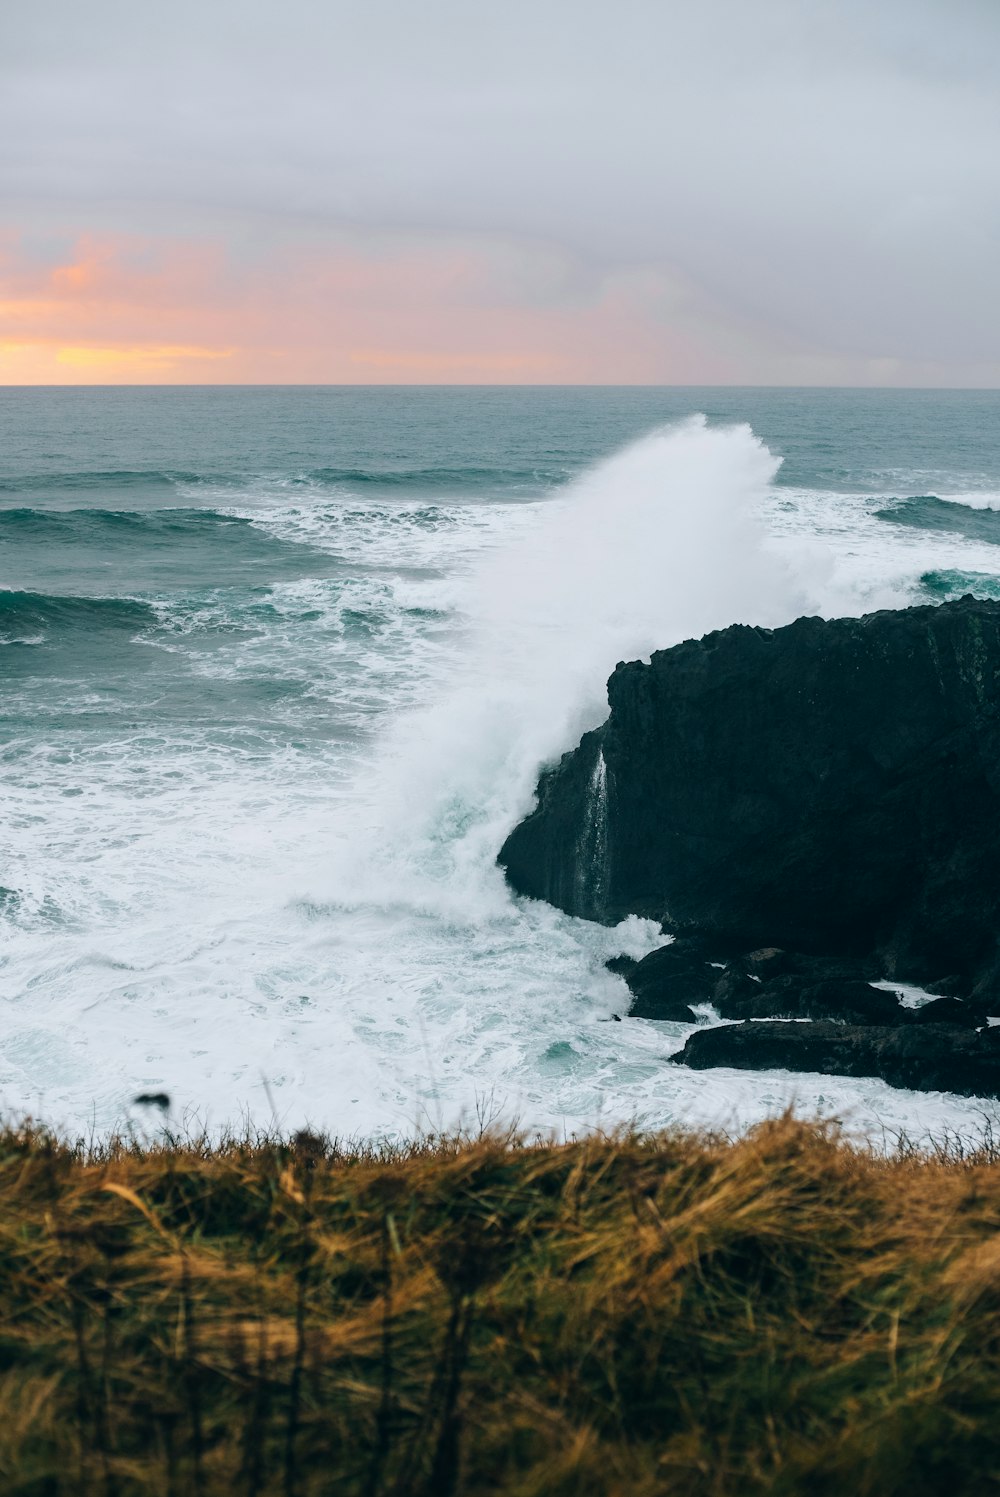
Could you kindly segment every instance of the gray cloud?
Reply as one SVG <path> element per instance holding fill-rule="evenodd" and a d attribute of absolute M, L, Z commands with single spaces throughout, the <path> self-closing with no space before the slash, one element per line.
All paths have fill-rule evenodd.
<path fill-rule="evenodd" d="M 695 288 L 721 318 L 778 348 L 827 362 L 885 359 L 972 383 L 1000 365 L 1000 7 L 992 0 L 644 0 L 508 0 L 501 6 L 479 0 L 284 0 L 138 6 L 111 0 L 37 0 L 30 8 L 6 6 L 0 24 L 0 186 L 8 222 L 42 232 L 60 224 L 192 234 L 224 232 L 244 243 L 307 242 L 330 233 L 488 235 L 546 245 L 584 278 L 661 265 Z M 540 295 L 566 295 L 563 279 L 542 277 Z"/>

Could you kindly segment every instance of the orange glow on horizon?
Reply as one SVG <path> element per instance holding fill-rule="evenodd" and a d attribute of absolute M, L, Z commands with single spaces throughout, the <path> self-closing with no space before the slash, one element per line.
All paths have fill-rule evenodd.
<path fill-rule="evenodd" d="M 226 360 L 232 356 L 233 350 L 164 345 L 106 347 L 62 345 L 31 339 L 0 341 L 0 385 L 75 383 L 73 375 L 94 376 L 94 382 L 107 383 L 112 376 L 115 382 L 129 383 L 138 376 L 171 375 L 194 361 Z"/>
<path fill-rule="evenodd" d="M 0 385 L 129 384 L 596 384 L 951 385 L 949 366 L 805 348 L 775 328 L 749 321 L 714 300 L 667 264 L 602 271 L 541 244 L 491 239 L 329 236 L 324 242 L 247 250 L 247 245 L 129 235 L 78 235 L 56 259 L 50 248 L 33 255 L 18 233 L 0 228 Z M 991 364 L 981 384 L 993 386 L 998 378 Z"/>
<path fill-rule="evenodd" d="M 164 345 L 110 348 L 67 346 L 57 348 L 54 356 L 57 363 L 86 369 L 91 367 L 106 370 L 112 365 L 127 368 L 146 368 L 171 369 L 189 360 L 213 359 L 227 359 L 232 357 L 234 350 Z"/>
<path fill-rule="evenodd" d="M 591 281 L 582 291 L 550 250 L 440 242 L 315 246 L 253 259 L 233 259 L 219 243 L 156 240 L 131 236 L 80 236 L 59 263 L 38 263 L 13 233 L 0 238 L 0 384 L 131 383 L 488 383 L 659 382 L 683 377 L 693 351 L 689 341 L 655 315 L 664 287 L 653 277 Z"/>

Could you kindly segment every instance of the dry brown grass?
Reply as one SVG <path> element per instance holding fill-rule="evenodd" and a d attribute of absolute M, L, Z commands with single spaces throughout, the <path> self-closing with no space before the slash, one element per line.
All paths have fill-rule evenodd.
<path fill-rule="evenodd" d="M 344 1151 L 314 1137 L 144 1148 L 118 1143 L 90 1156 L 27 1128 L 0 1134 L 0 1493 L 105 1497 L 239 1497 L 430 1497 L 485 1493 L 521 1497 L 643 1497 L 647 1494 L 981 1494 L 1000 1488 L 1000 1171 L 992 1149 L 882 1158 L 850 1148 L 832 1130 L 783 1118 L 736 1142 L 683 1134 L 527 1145 L 506 1139 L 427 1141 L 406 1150 Z"/>

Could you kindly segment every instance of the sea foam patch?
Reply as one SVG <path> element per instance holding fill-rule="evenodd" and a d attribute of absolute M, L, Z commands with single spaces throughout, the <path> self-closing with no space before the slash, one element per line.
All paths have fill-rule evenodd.
<path fill-rule="evenodd" d="M 530 1128 L 571 1131 L 632 1121 L 651 1127 L 682 1121 L 739 1127 L 788 1104 L 837 1114 L 870 1131 L 977 1126 L 983 1108 L 972 1099 L 915 1097 L 880 1084 L 782 1075 L 692 1074 L 666 1063 L 684 1040 L 681 1027 L 615 1020 L 629 996 L 602 964 L 624 949 L 639 957 L 660 938 L 646 921 L 611 930 L 512 899 L 493 860 L 505 831 L 528 804 L 538 769 L 603 716 L 605 679 L 618 661 L 734 621 L 779 624 L 799 611 L 850 612 L 915 600 L 929 570 L 1000 576 L 1000 550 L 978 539 L 877 520 L 884 495 L 782 485 L 776 456 L 746 427 L 692 422 L 648 435 L 556 491 L 545 485 L 518 497 L 481 474 L 471 492 L 424 475 L 420 497 L 380 493 L 337 470 L 335 478 L 198 486 L 198 503 L 232 516 L 231 531 L 194 519 L 184 554 L 198 555 L 197 535 L 255 536 L 242 575 L 178 580 L 150 563 L 128 604 L 138 609 L 125 670 L 99 648 L 76 660 L 63 685 L 7 681 L 10 732 L 0 753 L 5 850 L 0 969 L 8 1033 L 20 1036 L 2 1078 L 4 1104 L 75 1127 L 115 1125 L 137 1091 L 168 1091 L 175 1111 L 219 1126 L 246 1117 L 372 1134 L 454 1126 L 486 1105 Z"/>

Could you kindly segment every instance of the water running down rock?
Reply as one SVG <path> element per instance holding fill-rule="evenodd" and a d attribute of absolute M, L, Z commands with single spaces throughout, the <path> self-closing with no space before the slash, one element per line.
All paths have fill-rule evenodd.
<path fill-rule="evenodd" d="M 631 912 L 658 919 L 674 934 L 699 938 L 655 954 L 626 975 L 643 1014 L 677 1019 L 686 1004 L 724 997 L 734 1018 L 839 1017 L 875 1027 L 887 1021 L 867 983 L 880 975 L 973 998 L 980 1023 L 998 983 L 997 915 L 1000 895 L 1000 604 L 969 597 L 956 602 L 831 621 L 804 618 L 776 631 L 736 626 L 617 667 L 609 683 L 610 718 L 541 778 L 537 809 L 508 837 L 499 858 L 514 889 L 580 915 L 612 922 Z M 805 1032 L 778 1036 L 784 1061 L 762 1058 L 759 1024 L 743 1040 L 693 1037 L 688 1049 L 704 1063 L 728 1063 L 826 1069 Z M 735 971 L 726 990 L 706 958 L 773 945 L 841 963 L 841 969 L 770 977 L 755 1000 L 754 973 Z M 871 1056 L 875 1029 L 851 1058 L 852 1074 L 887 1074 Z M 579 863 L 599 840 L 604 857 L 599 880 Z M 904 1068 L 911 1085 L 945 1085 L 915 1063 Z M 596 766 L 601 768 L 601 829 L 591 834 Z M 992 1073 L 992 1059 L 968 1085 L 947 1088 L 977 1091 Z M 919 1051 L 931 1043 L 914 1038 L 891 1041 Z M 675 1003 L 654 1014 L 665 984 Z M 950 1036 L 965 1021 L 948 1013 Z"/>

